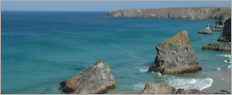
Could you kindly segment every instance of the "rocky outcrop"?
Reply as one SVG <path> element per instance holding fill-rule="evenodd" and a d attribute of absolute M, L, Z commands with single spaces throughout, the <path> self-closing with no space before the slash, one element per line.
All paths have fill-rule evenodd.
<path fill-rule="evenodd" d="M 216 32 L 223 32 L 223 30 L 219 30 Z"/>
<path fill-rule="evenodd" d="M 229 17 L 231 16 L 231 8 L 229 7 L 190 7 L 186 8 L 169 8 L 151 9 L 125 9 L 113 11 L 110 11 L 107 15 L 107 17 L 127 18 L 141 18 L 158 19 L 173 19 L 190 20 L 202 20 L 215 21 L 219 20 L 219 18 L 220 16 Z"/>
<path fill-rule="evenodd" d="M 186 90 L 182 89 L 178 89 L 175 94 L 209 94 L 211 93 L 206 93 L 196 89 L 190 89 Z"/>
<path fill-rule="evenodd" d="M 217 40 L 217 41 L 230 42 L 231 42 L 231 19 L 230 17 L 227 21 L 226 19 L 225 26 L 223 29 L 222 37 L 221 35 Z"/>
<path fill-rule="evenodd" d="M 135 94 L 174 94 L 176 90 L 176 89 L 167 84 L 159 85 L 155 85 L 151 82 L 147 82 L 149 83 L 145 84 L 145 87 L 143 91 L 138 93 Z"/>
<path fill-rule="evenodd" d="M 231 51 L 231 44 L 210 44 L 203 46 L 202 49 L 205 50 L 210 50 L 223 51 Z"/>
<path fill-rule="evenodd" d="M 110 74 L 110 69 L 108 65 L 101 60 L 99 59 L 95 64 L 94 66 L 90 66 L 86 69 L 81 72 L 70 79 L 65 81 L 61 82 L 61 87 L 62 88 L 58 89 L 66 93 L 71 94 L 98 94 L 107 93 L 107 90 L 115 88 L 115 80 L 111 73 Z"/>
<path fill-rule="evenodd" d="M 197 32 L 200 34 L 212 34 L 212 32 L 210 28 L 209 29 L 209 25 L 207 25 L 205 29 L 201 31 Z"/>
<path fill-rule="evenodd" d="M 145 87 L 143 91 L 142 92 L 134 93 L 135 94 L 211 94 L 209 93 L 202 92 L 196 89 L 190 89 L 186 90 L 182 89 L 176 89 L 173 87 L 167 84 L 159 85 L 155 85 L 151 82 L 147 82 L 149 83 L 145 84 Z"/>
<path fill-rule="evenodd" d="M 217 31 L 216 29 L 211 29 L 212 32 Z"/>
<path fill-rule="evenodd" d="M 195 53 L 192 47 L 191 46 L 190 41 L 188 37 L 187 31 L 183 31 L 166 40 L 165 41 L 160 43 L 156 46 L 157 54 L 154 64 L 150 67 L 148 71 L 150 72 L 152 71 L 156 72 L 160 72 L 162 74 L 175 74 L 190 73 L 202 70 L 202 68 L 199 64 Z"/>

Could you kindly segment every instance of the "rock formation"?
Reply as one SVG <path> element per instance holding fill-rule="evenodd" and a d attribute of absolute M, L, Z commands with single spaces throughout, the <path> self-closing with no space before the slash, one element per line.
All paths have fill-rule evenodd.
<path fill-rule="evenodd" d="M 207 25 L 205 29 L 202 31 L 197 32 L 200 34 L 212 34 L 212 32 L 210 28 L 209 29 L 209 25 Z"/>
<path fill-rule="evenodd" d="M 231 8 L 229 7 L 190 7 L 186 8 L 169 8 L 151 9 L 125 9 L 113 11 L 110 11 L 107 15 L 107 17 L 127 18 L 141 18 L 158 19 L 173 19 L 190 20 L 200 20 L 217 21 L 222 16 L 226 18 L 231 16 Z"/>
<path fill-rule="evenodd" d="M 61 82 L 61 87 L 62 88 L 58 89 L 66 93 L 73 94 L 98 94 L 107 93 L 107 90 L 115 88 L 115 80 L 111 73 L 110 74 L 110 69 L 108 65 L 101 60 L 99 59 L 95 64 L 94 66 L 90 66 L 86 69 L 81 72 L 70 79 L 65 81 Z"/>
<path fill-rule="evenodd" d="M 202 68 L 199 64 L 195 53 L 192 47 L 191 46 L 190 41 L 188 37 L 187 31 L 183 31 L 166 40 L 165 41 L 160 43 L 156 46 L 157 54 L 154 64 L 150 67 L 148 71 L 150 72 L 152 71 L 156 72 L 160 72 L 162 74 L 178 74 L 195 72 L 201 70 L 202 70 Z"/>
<path fill-rule="evenodd" d="M 223 29 L 222 37 L 221 35 L 217 40 L 217 41 L 230 42 L 231 42 L 231 19 L 230 17 L 227 21 L 226 19 L 225 26 Z"/>
<path fill-rule="evenodd" d="M 135 94 L 174 94 L 176 90 L 176 89 L 167 84 L 161 85 L 155 85 L 151 82 L 147 82 L 149 83 L 145 84 L 145 87 L 143 91 L 138 93 Z"/>
<path fill-rule="evenodd" d="M 205 50 L 210 50 L 223 51 L 231 51 L 231 44 L 210 44 L 203 46 L 202 49 Z"/>
<path fill-rule="evenodd" d="M 151 82 L 147 82 L 149 83 L 145 84 L 145 87 L 143 91 L 142 92 L 134 93 L 135 94 L 211 94 L 209 93 L 202 92 L 196 89 L 190 89 L 186 90 L 182 89 L 176 89 L 173 87 L 167 84 L 159 85 L 155 85 Z"/>
<path fill-rule="evenodd" d="M 215 29 L 211 29 L 212 33 L 214 31 L 218 31 Z"/>
<path fill-rule="evenodd" d="M 178 89 L 175 94 L 209 94 L 211 93 L 206 93 L 198 90 L 196 89 L 190 89 L 186 90 L 182 89 Z"/>

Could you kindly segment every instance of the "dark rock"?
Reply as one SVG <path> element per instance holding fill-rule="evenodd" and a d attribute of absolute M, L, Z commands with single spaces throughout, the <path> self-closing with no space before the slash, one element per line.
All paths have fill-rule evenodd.
<path fill-rule="evenodd" d="M 171 74 L 169 75 L 176 74 L 189 73 L 196 72 L 200 70 L 202 70 L 202 68 L 199 64 L 195 53 L 192 47 L 191 46 L 190 41 L 188 37 L 187 31 L 183 31 L 166 40 L 163 42 L 162 42 L 156 46 L 157 54 L 154 64 L 150 67 L 148 71 L 150 72 L 152 71 L 156 72 L 160 72 L 162 74 Z"/>
<path fill-rule="evenodd" d="M 107 93 L 107 90 L 115 88 L 115 80 L 111 73 L 110 74 L 110 69 L 108 65 L 99 59 L 95 64 L 94 66 L 90 66 L 86 69 L 85 69 L 81 72 L 70 79 L 65 81 L 61 82 L 61 87 L 62 88 L 58 89 L 66 93 L 73 94 L 98 94 Z"/>
<path fill-rule="evenodd" d="M 231 42 L 231 19 L 230 17 L 227 21 L 226 19 L 225 26 L 223 29 L 222 37 L 221 35 L 217 40 L 217 41 L 230 42 Z"/>
<path fill-rule="evenodd" d="M 189 7 L 185 8 L 169 8 L 149 9 L 125 9 L 113 11 L 111 11 L 106 15 L 109 17 L 126 18 L 140 18 L 157 19 L 172 19 L 189 20 L 197 20 L 201 21 L 203 20 L 214 21 L 219 20 L 219 19 L 222 15 L 225 19 L 225 17 L 230 17 L 231 15 L 231 8 L 229 7 Z"/>
<path fill-rule="evenodd" d="M 134 93 L 136 94 L 174 94 L 176 90 L 174 90 L 176 89 L 167 84 L 159 85 L 155 85 L 151 82 L 147 82 L 149 83 L 145 84 L 145 87 L 143 91 L 142 92 Z"/>
<path fill-rule="evenodd" d="M 212 32 L 217 31 L 216 29 L 211 29 Z"/>
<path fill-rule="evenodd" d="M 218 30 L 218 32 L 223 32 L 223 30 Z"/>
<path fill-rule="evenodd" d="M 215 27 L 215 25 L 210 25 L 210 27 Z"/>
<path fill-rule="evenodd" d="M 215 28 L 223 28 L 224 26 L 225 19 L 224 21 L 223 16 L 218 17 L 220 18 L 215 22 Z"/>
<path fill-rule="evenodd" d="M 223 51 L 231 51 L 231 44 L 209 44 L 207 45 L 202 47 L 203 50 L 210 50 Z"/>
<path fill-rule="evenodd" d="M 209 29 L 209 25 L 207 25 L 205 29 L 202 31 L 197 32 L 200 34 L 212 34 L 212 32 L 210 28 Z"/>
<path fill-rule="evenodd" d="M 190 89 L 186 90 L 182 89 L 178 89 L 175 94 L 209 94 L 211 93 L 206 93 L 198 90 L 196 89 Z"/>

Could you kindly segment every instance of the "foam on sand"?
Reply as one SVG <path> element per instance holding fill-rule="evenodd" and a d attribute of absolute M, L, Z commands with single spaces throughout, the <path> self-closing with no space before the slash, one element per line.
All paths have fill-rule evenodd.
<path fill-rule="evenodd" d="M 164 80 L 164 83 L 162 84 L 166 83 L 177 89 L 195 89 L 202 90 L 211 86 L 213 82 L 213 79 L 209 78 L 179 78 L 175 76 L 172 76 L 168 75 L 170 76 L 165 75 L 163 80 Z"/>
<path fill-rule="evenodd" d="M 229 65 L 228 68 L 231 68 L 231 65 Z"/>
<path fill-rule="evenodd" d="M 142 91 L 144 88 L 146 83 L 136 83 L 138 84 L 130 85 L 117 85 L 118 88 L 123 89 L 133 89 L 137 91 Z"/>
<path fill-rule="evenodd" d="M 220 70 L 222 68 L 217 68 L 217 70 Z"/>

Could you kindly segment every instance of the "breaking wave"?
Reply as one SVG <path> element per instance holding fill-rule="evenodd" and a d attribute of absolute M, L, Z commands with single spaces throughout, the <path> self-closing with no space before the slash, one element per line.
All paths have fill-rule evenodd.
<path fill-rule="evenodd" d="M 216 55 L 219 56 L 226 57 L 231 59 L 231 55 L 227 54 L 222 54 L 220 55 Z"/>
<path fill-rule="evenodd" d="M 164 78 L 164 83 L 162 84 L 166 83 L 177 89 L 195 89 L 202 90 L 211 86 L 213 82 L 213 79 L 209 78 L 179 78 L 175 76 L 171 76 L 165 75 L 163 76 Z"/>
<path fill-rule="evenodd" d="M 143 66 L 139 67 L 135 67 L 135 69 L 137 69 L 141 72 L 147 72 L 149 68 L 148 66 Z"/>

